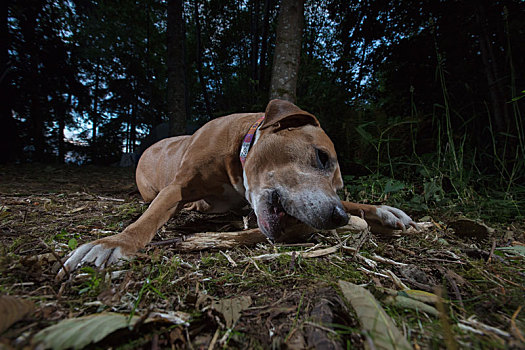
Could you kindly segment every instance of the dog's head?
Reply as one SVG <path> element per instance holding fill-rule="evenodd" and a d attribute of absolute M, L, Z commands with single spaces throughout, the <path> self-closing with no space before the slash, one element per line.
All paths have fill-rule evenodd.
<path fill-rule="evenodd" d="M 313 229 L 331 229 L 347 224 L 348 218 L 336 192 L 343 184 L 334 146 L 314 116 L 289 102 L 280 100 L 271 100 L 267 107 L 264 121 L 258 131 L 254 145 L 245 162 L 246 197 L 251 204 L 256 214 L 259 227 L 268 238 L 278 241 L 283 239 L 290 240 L 290 231 L 293 231 L 292 235 Z"/>

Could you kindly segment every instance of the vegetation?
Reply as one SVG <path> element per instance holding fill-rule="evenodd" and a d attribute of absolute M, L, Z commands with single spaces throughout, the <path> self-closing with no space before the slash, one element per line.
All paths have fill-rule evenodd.
<path fill-rule="evenodd" d="M 133 329 L 115 332 L 103 329 L 104 338 L 96 346 L 100 348 L 114 347 L 119 349 L 208 347 L 217 333 L 215 348 L 241 349 L 326 347 L 363 348 L 368 340 L 350 306 L 344 300 L 338 285 L 339 280 L 366 285 L 408 341 L 423 348 L 445 348 L 445 342 L 453 342 L 461 348 L 492 349 L 519 348 L 525 325 L 523 310 L 524 258 L 514 241 L 523 241 L 524 221 L 505 224 L 491 223 L 495 230 L 492 234 L 472 236 L 448 223 L 454 220 L 442 212 L 431 211 L 435 226 L 419 233 L 402 235 L 341 234 L 337 236 L 327 232 L 316 235 L 303 245 L 295 246 L 260 244 L 254 247 L 240 247 L 226 251 L 179 252 L 176 244 L 162 244 L 168 240 L 198 232 L 224 230 L 225 226 L 243 222 L 241 217 L 184 213 L 164 227 L 144 253 L 128 263 L 102 271 L 87 266 L 70 281 L 55 281 L 55 275 L 60 266 L 56 259 L 73 249 L 72 238 L 82 243 L 118 232 L 137 218 L 145 208 L 132 188 L 133 174 L 129 169 L 58 167 L 0 166 L 0 227 L 2 231 L 0 261 L 0 293 L 38 304 L 30 314 L 1 334 L 0 344 L 18 348 L 33 344 L 37 332 L 62 320 L 81 321 L 83 317 L 109 311 L 133 319 Z M 431 312 L 440 306 L 426 301 L 430 309 L 415 309 L 391 301 L 393 297 L 416 295 L 431 298 L 440 287 L 444 292 L 444 307 L 448 316 L 446 324 Z M 233 298 L 249 298 L 250 304 L 239 313 L 240 317 L 228 328 L 225 313 L 213 305 Z M 339 248 L 319 258 L 300 257 L 299 252 L 337 246 L 343 239 L 345 246 L 357 248 L 359 253 Z M 143 322 L 156 312 L 186 317 L 187 326 L 162 320 Z M 410 290 L 402 291 L 390 274 L 398 277 Z M 258 255 L 285 254 L 263 261 Z M 86 338 L 86 332 L 77 333 L 73 340 Z M 387 203 L 396 200 L 397 193 L 388 197 Z M 373 189 L 373 180 L 365 188 Z M 391 260 L 378 261 L 377 256 Z"/>
<path fill-rule="evenodd" d="M 179 311 L 191 316 L 190 326 L 139 322 L 134 331 L 121 330 L 105 339 L 101 347 L 200 347 L 215 342 L 216 346 L 238 348 L 296 347 L 334 341 L 341 347 L 363 347 L 367 338 L 339 292 L 338 279 L 368 286 L 411 344 L 427 348 L 519 348 L 523 342 L 523 258 L 525 203 L 525 20 L 525 6 L 522 0 L 438 1 L 340 0 L 304 1 L 304 17 L 297 80 L 291 87 L 272 87 L 272 69 L 278 49 L 280 0 L 112 1 L 10 0 L 2 2 L 0 21 L 0 227 L 0 290 L 2 295 L 24 296 L 38 304 L 37 312 L 0 335 L 0 343 L 14 348 L 29 345 L 36 332 L 64 318 L 90 315 L 105 309 L 146 318 L 150 311 Z M 406 209 L 412 217 L 434 223 L 422 235 L 341 237 L 323 233 L 301 247 L 262 245 L 225 252 L 179 253 L 163 244 L 149 246 L 147 253 L 126 264 L 121 274 L 87 268 L 77 279 L 63 283 L 54 282 L 59 257 L 84 242 L 120 231 L 146 210 L 136 191 L 131 170 L 98 167 L 118 163 L 123 153 L 138 153 L 165 130 L 191 132 L 213 118 L 235 112 L 263 111 L 273 93 L 291 96 L 301 108 L 315 114 L 335 144 L 346 187 L 340 196 L 367 203 L 385 203 Z M 401 289 L 388 270 L 411 288 L 437 294 L 441 286 L 445 302 L 434 306 L 449 317 L 437 318 L 391 304 L 388 290 Z M 217 231 L 240 218 L 185 214 L 162 229 L 157 240 L 203 231 Z M 258 255 L 306 250 L 314 244 L 332 248 L 343 240 L 360 255 L 341 250 L 319 258 L 307 259 L 287 254 L 266 262 L 252 259 Z M 252 303 L 233 327 L 225 327 L 223 315 L 210 305 L 237 296 L 250 296 Z M 460 216 L 482 221 L 495 229 L 478 238 L 451 224 Z M 376 254 L 416 268 L 409 269 L 383 262 L 373 268 L 365 262 Z M 323 299 L 331 304 L 331 321 L 322 323 L 317 317 L 326 316 Z M 303 0 L 282 1 L 293 7 Z M 300 11 L 293 18 L 301 24 Z"/>
<path fill-rule="evenodd" d="M 436 188 L 459 203 L 480 196 L 515 202 L 510 215 L 523 216 L 518 209 L 523 202 L 525 165 L 525 130 L 523 120 L 525 49 L 522 44 L 524 7 L 522 1 L 441 2 L 409 1 L 402 4 L 386 1 L 362 1 L 349 6 L 345 0 L 306 1 L 301 57 L 296 96 L 300 106 L 316 115 L 336 145 L 343 173 L 356 176 L 374 174 L 415 184 L 415 194 L 432 197 Z M 177 104 L 168 99 L 167 28 L 167 3 L 154 0 L 139 2 L 54 2 L 28 1 L 6 2 L 2 36 L 6 40 L 3 55 L 3 148 L 2 161 L 73 161 L 106 164 L 118 161 L 122 152 L 138 151 L 141 139 L 161 123 L 168 121 L 171 109 L 184 102 L 189 132 L 211 119 L 231 112 L 263 110 L 268 100 L 279 5 L 277 1 L 197 1 L 183 4 L 183 48 L 172 50 L 184 65 L 185 99 L 177 92 Z M 71 133 L 79 133 L 76 141 L 72 140 Z"/>

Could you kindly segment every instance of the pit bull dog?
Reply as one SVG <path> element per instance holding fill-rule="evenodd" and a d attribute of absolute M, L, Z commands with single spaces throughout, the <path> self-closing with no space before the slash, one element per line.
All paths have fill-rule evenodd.
<path fill-rule="evenodd" d="M 139 219 L 120 233 L 85 244 L 71 252 L 58 275 L 60 279 L 65 273 L 64 268 L 71 272 L 84 263 L 93 263 L 98 267 L 104 267 L 132 255 L 149 243 L 160 228 L 172 217 L 184 208 L 210 213 L 219 213 L 242 208 L 248 204 L 254 209 L 259 229 L 273 242 L 296 240 L 316 230 L 332 229 L 345 225 L 348 221 L 348 213 L 363 217 L 367 222 L 400 229 L 417 225 L 403 211 L 387 206 L 375 206 L 341 201 L 335 191 L 344 187 L 333 143 L 322 129 L 316 117 L 289 102 L 281 100 L 271 100 L 264 113 L 233 114 L 210 121 L 190 136 L 180 136 L 161 140 L 147 149 L 140 158 L 136 171 L 137 186 L 144 200 L 152 203 Z"/>

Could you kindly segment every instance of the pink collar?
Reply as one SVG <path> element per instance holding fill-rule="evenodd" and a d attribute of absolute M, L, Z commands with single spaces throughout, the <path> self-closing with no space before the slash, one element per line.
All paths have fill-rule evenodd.
<path fill-rule="evenodd" d="M 251 126 L 243 141 L 239 157 L 242 165 L 243 168 L 249 151 L 252 144 L 253 138 L 259 127 L 262 123 L 265 117 L 265 115 L 263 115 Z"/>

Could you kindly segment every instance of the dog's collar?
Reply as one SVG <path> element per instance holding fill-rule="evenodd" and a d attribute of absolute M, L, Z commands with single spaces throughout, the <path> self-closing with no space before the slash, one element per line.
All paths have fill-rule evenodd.
<path fill-rule="evenodd" d="M 249 151 L 252 144 L 253 138 L 258 129 L 262 123 L 266 115 L 262 115 L 250 128 L 248 132 L 245 136 L 242 144 L 240 153 L 239 157 L 243 168 Z"/>

